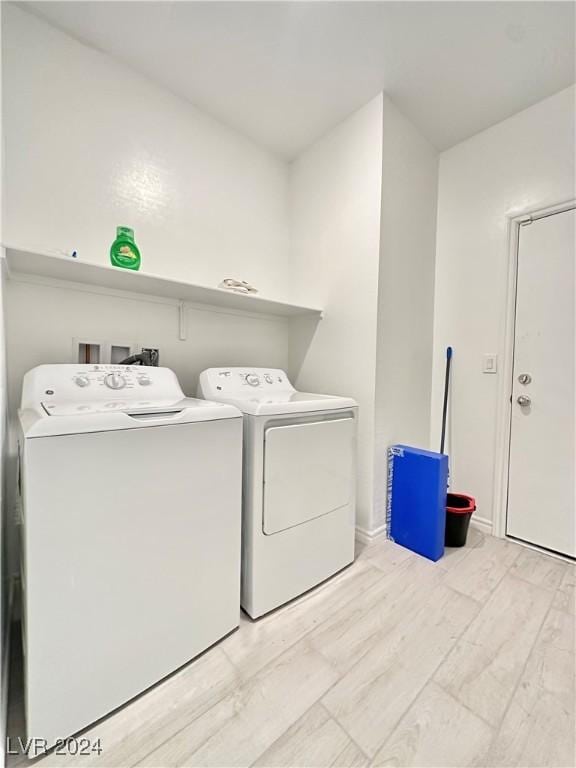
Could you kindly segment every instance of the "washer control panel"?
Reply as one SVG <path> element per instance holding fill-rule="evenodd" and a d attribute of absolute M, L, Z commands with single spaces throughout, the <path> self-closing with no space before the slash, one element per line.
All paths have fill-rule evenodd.
<path fill-rule="evenodd" d="M 102 364 L 61 364 L 39 366 L 26 374 L 24 381 L 22 400 L 22 408 L 35 407 L 39 402 L 78 403 L 109 401 L 116 396 L 124 401 L 139 401 L 144 398 L 157 400 L 180 399 L 184 396 L 174 372 L 167 368 Z"/>
<path fill-rule="evenodd" d="M 285 372 L 280 369 L 246 368 L 235 367 L 233 368 L 214 368 L 205 370 L 200 377 L 200 387 L 204 397 L 208 399 L 212 396 L 216 397 L 224 395 L 232 397 L 253 397 L 260 394 L 263 396 L 267 394 L 273 397 L 275 393 L 295 391 Z"/>
<path fill-rule="evenodd" d="M 149 386 L 154 383 L 149 374 L 140 367 L 132 366 L 98 365 L 87 365 L 89 370 L 73 375 L 72 380 L 77 387 L 86 388 L 92 386 L 98 387 L 103 386 L 113 390 L 119 390 L 136 386 Z"/>

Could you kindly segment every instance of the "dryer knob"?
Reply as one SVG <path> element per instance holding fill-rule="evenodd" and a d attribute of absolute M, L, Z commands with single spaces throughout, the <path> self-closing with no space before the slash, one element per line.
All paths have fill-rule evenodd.
<path fill-rule="evenodd" d="M 259 386 L 260 382 L 260 381 L 259 377 L 255 374 L 248 374 L 246 377 L 246 383 L 253 387 Z"/>
<path fill-rule="evenodd" d="M 75 377 L 74 381 L 76 385 L 83 388 L 89 386 L 90 382 L 89 378 L 85 376 L 81 375 Z"/>

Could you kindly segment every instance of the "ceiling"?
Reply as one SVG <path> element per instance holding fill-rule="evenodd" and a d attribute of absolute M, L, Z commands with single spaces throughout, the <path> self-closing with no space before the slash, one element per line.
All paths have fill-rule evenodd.
<path fill-rule="evenodd" d="M 326 2 L 99 2 L 26 2 L 20 4 L 82 41 L 119 59 L 212 115 L 282 155 L 292 157 L 383 89 L 438 149 L 444 149 L 570 85 L 575 79 L 574 23 L 576 6 L 571 2 Z"/>

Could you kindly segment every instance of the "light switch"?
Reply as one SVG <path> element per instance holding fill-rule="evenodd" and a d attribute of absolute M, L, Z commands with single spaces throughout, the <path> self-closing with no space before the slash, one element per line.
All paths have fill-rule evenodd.
<path fill-rule="evenodd" d="M 494 353 L 487 353 L 483 355 L 483 373 L 493 374 L 497 373 L 497 360 L 498 356 Z"/>

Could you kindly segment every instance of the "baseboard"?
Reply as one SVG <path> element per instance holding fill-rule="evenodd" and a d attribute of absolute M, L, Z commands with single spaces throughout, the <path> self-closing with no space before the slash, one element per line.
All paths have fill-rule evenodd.
<path fill-rule="evenodd" d="M 375 529 L 368 530 L 356 525 L 355 536 L 356 541 L 363 544 L 368 544 L 385 535 L 387 528 L 385 524 L 383 524 Z M 492 535 L 493 531 L 493 526 L 492 521 L 486 518 L 475 515 L 473 515 L 470 524 L 480 530 L 485 534 Z"/>
<path fill-rule="evenodd" d="M 476 528 L 489 535 L 493 535 L 493 525 L 492 521 L 486 518 L 478 516 L 473 514 L 469 523 Z"/>
<path fill-rule="evenodd" d="M 377 538 L 379 538 L 385 535 L 387 528 L 385 524 L 384 524 L 372 530 L 368 530 L 356 525 L 355 537 L 358 542 L 364 544 L 368 544 L 372 542 Z"/>

